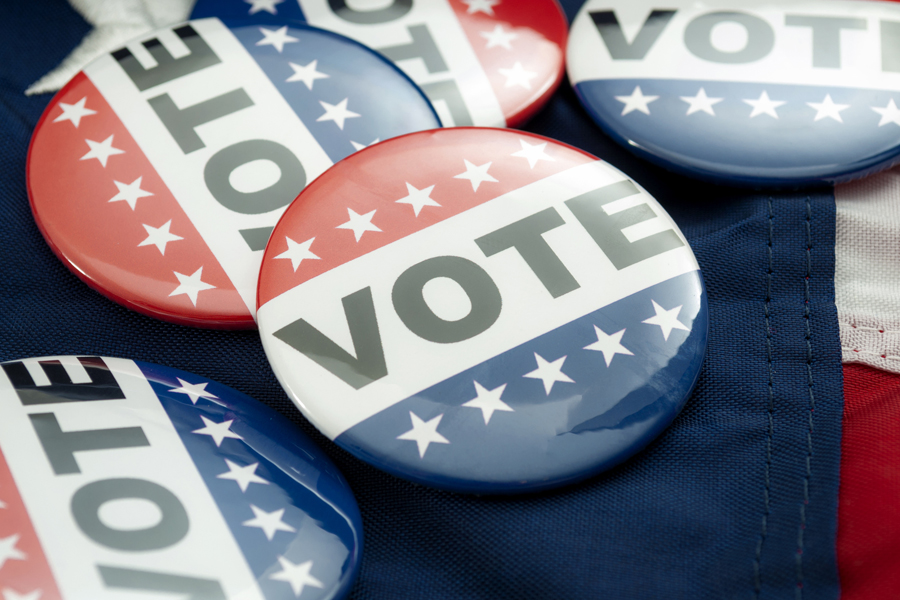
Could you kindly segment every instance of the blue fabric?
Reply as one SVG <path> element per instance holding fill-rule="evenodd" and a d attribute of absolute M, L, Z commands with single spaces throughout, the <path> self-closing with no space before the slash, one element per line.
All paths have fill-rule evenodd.
<path fill-rule="evenodd" d="M 357 495 L 365 527 L 366 553 L 352 599 L 392 599 L 701 598 L 829 599 L 838 597 L 835 540 L 842 395 L 839 345 L 833 287 L 834 201 L 830 190 L 767 194 L 699 183 L 653 167 L 619 147 L 592 123 L 566 83 L 527 127 L 603 157 L 639 181 L 666 206 L 687 235 L 699 259 L 709 291 L 710 348 L 698 387 L 675 423 L 645 451 L 610 472 L 561 490 L 521 497 L 472 497 L 419 487 L 365 465 L 317 434 L 293 407 L 272 375 L 255 332 L 205 331 L 158 322 L 115 305 L 80 282 L 52 255 L 31 218 L 25 187 L 25 162 L 30 133 L 50 96 L 25 97 L 22 90 L 61 61 L 90 28 L 62 0 L 6 3 L 0 39 L 0 240 L 0 361 L 38 355 L 79 353 L 122 356 L 175 367 L 216 379 L 274 407 L 301 425 L 341 468 Z M 570 20 L 579 6 L 578 0 L 563 1 Z"/>

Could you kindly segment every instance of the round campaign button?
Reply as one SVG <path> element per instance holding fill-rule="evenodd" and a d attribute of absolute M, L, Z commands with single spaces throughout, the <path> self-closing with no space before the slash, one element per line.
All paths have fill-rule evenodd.
<path fill-rule="evenodd" d="M 265 351 L 280 382 L 301 410 L 325 435 L 362 459 L 399 476 L 437 487 L 475 493 L 512 492 L 548 488 L 575 481 L 617 464 L 643 448 L 674 420 L 697 380 L 707 341 L 707 301 L 697 262 L 677 226 L 656 201 L 623 173 L 580 150 L 531 134 L 495 129 L 457 128 L 409 134 L 367 149 L 334 166 L 299 195 L 276 227 L 264 256 L 259 285 L 259 326 Z"/>
<path fill-rule="evenodd" d="M 562 79 L 564 68 L 567 22 L 556 0 L 199 0 L 193 8 L 193 17 L 224 16 L 247 18 L 262 24 L 279 19 L 303 21 L 353 38 L 377 50 L 406 71 L 431 99 L 446 126 L 467 126 L 516 127 L 522 125 L 547 101 Z"/>
<path fill-rule="evenodd" d="M 171 595 L 186 599 L 311 600 L 344 597 L 357 573 L 362 546 L 361 516 L 347 483 L 326 456 L 285 417 L 228 387 L 179 370 L 118 358 L 61 356 L 0 363 L 0 560 L 4 598 L 80 600 Z"/>
<path fill-rule="evenodd" d="M 408 77 L 383 57 L 348 38 L 300 24 L 275 29 L 209 18 L 178 25 L 151 34 L 90 64 L 54 97 L 36 128 L 27 160 L 28 193 L 37 223 L 54 252 L 85 282 L 113 300 L 151 316 L 188 325 L 224 328 L 254 328 L 255 290 L 261 258 L 268 236 L 284 209 L 308 183 L 340 159 L 376 141 L 441 125 L 429 101 Z"/>
<path fill-rule="evenodd" d="M 891 2 L 837 1 L 822 3 L 795 0 L 784 2 L 733 0 L 677 0 L 662 7 L 646 0 L 587 0 L 573 23 L 568 48 L 568 76 L 585 108 L 607 133 L 638 155 L 685 174 L 721 182 L 757 186 L 790 186 L 831 183 L 859 177 L 900 161 L 900 5 Z"/>

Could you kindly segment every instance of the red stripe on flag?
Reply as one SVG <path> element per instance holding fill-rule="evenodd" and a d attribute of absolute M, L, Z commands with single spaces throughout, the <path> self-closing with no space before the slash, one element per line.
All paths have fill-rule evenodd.
<path fill-rule="evenodd" d="M 550 97 L 562 80 L 568 29 L 565 16 L 555 0 L 503 0 L 490 6 L 489 11 L 470 9 L 469 5 L 461 0 L 448 0 L 452 7 L 489 80 L 510 128 L 521 126 L 539 110 Z"/>
<path fill-rule="evenodd" d="M 30 147 L 27 167 L 29 195 L 38 226 L 54 252 L 87 284 L 113 300 L 145 314 L 182 324 L 242 328 L 255 326 L 252 316 L 219 263 L 157 172 L 123 124 L 90 80 L 81 72 L 53 100 L 39 122 Z M 195 307 L 189 294 L 169 295 L 181 285 L 175 272 L 191 277 L 202 267 L 201 281 L 216 287 L 198 292 Z M 150 236 L 144 225 L 162 229 L 168 221 L 170 234 L 183 238 L 165 243 L 163 254 L 157 245 L 138 245 Z M 97 158 L 82 159 L 91 149 L 86 140 L 104 143 L 111 135 L 112 147 L 125 152 L 109 155 L 105 168 Z M 72 120 L 57 120 L 64 112 L 60 104 L 76 105 L 83 97 L 86 108 L 97 113 L 82 116 L 77 128 Z M 153 195 L 136 198 L 133 210 L 128 200 L 109 201 L 121 192 L 117 183 L 132 185 L 139 179 L 138 188 Z"/>
<path fill-rule="evenodd" d="M 1 450 L 0 452 L 0 596 L 5 598 L 26 597 L 39 590 L 39 600 L 61 600 L 60 593 L 23 501 Z"/>
<path fill-rule="evenodd" d="M 533 134 L 485 128 L 452 128 L 411 134 L 389 140 L 358 152 L 339 162 L 311 183 L 287 210 L 272 235 L 263 259 L 265 278 L 261 278 L 258 293 L 258 306 L 307 281 L 354 259 L 509 192 L 562 171 L 598 160 L 585 152 Z M 338 228 L 349 220 L 348 208 L 363 216 L 375 210 L 370 222 L 382 231 L 364 231 L 357 243 L 353 230 Z M 308 250 L 319 259 L 303 260 L 295 272 L 291 260 L 276 258 L 289 249 L 286 236 L 298 245 L 314 239 Z M 429 197 L 441 206 L 424 205 L 417 217 L 411 204 L 396 202 L 410 195 L 407 183 L 420 191 L 434 185 Z M 527 158 L 511 156 L 523 150 L 522 141 L 531 146 L 547 143 L 545 153 L 555 160 L 538 159 L 532 169 Z M 482 181 L 474 192 L 472 181 L 454 177 L 467 172 L 466 161 L 478 168 L 490 163 L 486 174 L 497 181 Z"/>
<path fill-rule="evenodd" d="M 843 600 L 881 600 L 900 596 L 900 512 L 896 509 L 900 502 L 900 376 L 857 364 L 848 364 L 843 366 L 844 382 L 844 409 L 839 499 L 837 546 L 838 564 Z"/>

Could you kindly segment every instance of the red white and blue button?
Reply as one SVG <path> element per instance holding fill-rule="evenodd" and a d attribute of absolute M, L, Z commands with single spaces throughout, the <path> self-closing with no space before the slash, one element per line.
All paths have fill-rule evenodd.
<path fill-rule="evenodd" d="M 587 0 L 572 25 L 567 64 L 569 78 L 587 111 L 609 135 L 637 154 L 683 174 L 726 183 L 759 186 L 793 186 L 832 183 L 859 177 L 895 164 L 900 156 L 900 7 L 894 2 L 838 1 L 824 3 L 729 0 L 678 0 L 662 6 L 646 1 Z"/>
<path fill-rule="evenodd" d="M 191 14 L 195 17 L 242 17 L 261 23 L 281 23 L 285 20 L 303 21 L 353 38 L 380 52 L 406 71 L 430 97 L 446 126 L 520 126 L 545 104 L 563 77 L 567 22 L 556 0 L 390 0 L 386 2 L 359 2 L 350 0 L 198 0 Z"/>
<path fill-rule="evenodd" d="M 50 103 L 33 136 L 27 170 L 29 194 L 36 221 L 54 252 L 84 281 L 113 300 L 151 316 L 190 325 L 227 328 L 254 328 L 255 289 L 262 253 L 268 236 L 284 209 L 306 185 L 335 162 L 376 141 L 441 125 L 429 101 L 408 77 L 382 57 L 350 39 L 302 24 L 274 27 L 201 19 L 155 32 L 93 62 L 69 83 Z"/>
<path fill-rule="evenodd" d="M 622 462 L 652 441 L 677 415 L 697 381 L 707 342 L 707 300 L 697 263 L 678 227 L 655 200 L 625 174 L 591 155 L 545 138 L 509 130 L 456 128 L 410 134 L 365 150 L 337 164 L 310 185 L 286 211 L 266 248 L 259 282 L 259 326 L 265 351 L 280 382 L 307 418 L 328 437 L 374 466 L 420 483 L 463 492 L 498 493 L 544 489 L 576 481 Z"/>
<path fill-rule="evenodd" d="M 237 391 L 197 375 L 132 360 L 86 356 L 63 356 L 18 360 L 0 364 L 0 566 L 0 592 L 5 600 L 97 600 L 162 594 L 185 599 L 311 600 L 344 597 L 357 574 L 362 546 L 361 518 L 351 491 L 332 463 L 287 419 Z"/>

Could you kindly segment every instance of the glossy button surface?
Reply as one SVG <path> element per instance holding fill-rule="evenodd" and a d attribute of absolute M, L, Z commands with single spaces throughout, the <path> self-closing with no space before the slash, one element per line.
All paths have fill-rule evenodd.
<path fill-rule="evenodd" d="M 183 371 L 124 359 L 70 356 L 20 360 L 0 364 L 0 569 L 4 597 L 49 600 L 97 600 L 165 594 L 194 599 L 310 600 L 345 597 L 357 572 L 362 546 L 360 515 L 349 487 L 333 465 L 306 436 L 282 416 L 231 388 Z"/>
<path fill-rule="evenodd" d="M 563 76 L 567 26 L 566 19 L 555 0 L 395 0 L 388 1 L 324 0 L 245 1 L 241 0 L 198 0 L 192 13 L 195 17 L 218 16 L 244 17 L 262 23 L 284 19 L 299 20 L 349 36 L 377 50 L 407 72 L 431 98 L 445 126 L 520 126 L 549 99 Z"/>
<path fill-rule="evenodd" d="M 727 0 L 678 0 L 662 6 L 645 1 L 587 0 L 573 23 L 568 48 L 568 76 L 586 109 L 609 135 L 636 153 L 675 171 L 720 182 L 759 186 L 792 186 L 842 181 L 885 168 L 900 159 L 900 45 L 900 6 L 892 2 L 840 1 L 823 3 L 803 1 L 775 2 Z"/>
<path fill-rule="evenodd" d="M 259 322 L 264 348 L 278 378 L 300 409 L 323 433 L 365 461 L 415 482 L 460 491 L 486 493 L 543 489 L 574 481 L 615 465 L 643 448 L 671 422 L 687 399 L 700 371 L 707 340 L 706 295 L 695 258 L 674 222 L 655 200 L 624 174 L 592 156 L 548 139 L 508 130 L 460 128 L 410 134 L 365 150 L 332 167 L 298 197 L 278 224 L 265 253 L 259 282 Z"/>
<path fill-rule="evenodd" d="M 253 328 L 255 285 L 261 258 L 269 233 L 287 204 L 311 181 L 333 163 L 374 142 L 413 131 L 441 126 L 428 100 L 409 78 L 382 57 L 348 38 L 300 24 L 271 27 L 203 19 L 161 30 L 93 62 L 52 100 L 33 135 L 27 170 L 29 194 L 36 221 L 52 249 L 84 281 L 110 298 L 144 314 L 185 324 L 226 328 Z"/>

